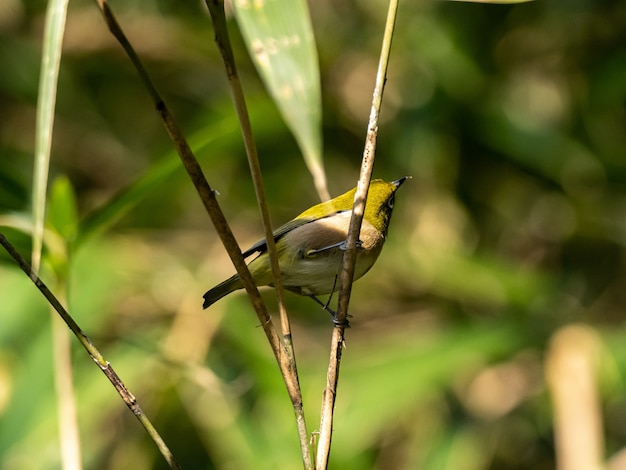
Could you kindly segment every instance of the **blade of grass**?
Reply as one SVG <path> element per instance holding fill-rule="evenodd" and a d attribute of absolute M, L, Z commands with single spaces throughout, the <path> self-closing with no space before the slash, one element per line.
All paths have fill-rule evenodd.
<path fill-rule="evenodd" d="M 179 156 L 173 151 L 151 166 L 147 172 L 129 186 L 118 191 L 107 203 L 90 213 L 81 221 L 76 245 L 77 247 L 93 235 L 104 230 L 116 222 L 157 189 L 163 187 L 174 173 L 181 170 Z M 204 131 L 199 134 L 193 149 L 200 149 L 215 143 L 215 137 L 209 135 Z"/>
<path fill-rule="evenodd" d="M 321 87 L 317 51 L 307 5 L 305 0 L 275 1 L 260 2 L 238 1 L 233 2 L 233 8 L 248 50 L 263 80 L 300 147 L 321 200 L 331 199 L 328 191 L 322 156 L 321 115 Z"/>
<path fill-rule="evenodd" d="M 88 214 L 80 223 L 76 243 L 76 248 L 92 236 L 106 229 L 118 221 L 138 204 L 164 185 L 176 173 L 184 170 L 181 166 L 178 154 L 173 150 L 165 155 L 158 161 L 151 165 L 147 171 L 130 185 L 121 189 L 108 201 Z M 189 138 L 189 143 L 194 152 L 203 153 L 209 148 L 213 155 L 218 154 L 228 147 L 236 138 L 238 143 L 238 132 L 239 128 L 236 119 L 229 115 L 217 121 L 204 126 Z M 269 108 L 269 103 L 256 103 L 255 112 L 263 117 L 272 112 Z M 274 126 L 270 123 L 264 131 Z M 263 125 L 268 120 L 260 120 Z"/>
<path fill-rule="evenodd" d="M 33 234 L 32 263 L 34 272 L 38 272 L 41 262 L 48 177 L 58 79 L 67 11 L 68 0 L 52 0 L 48 5 L 45 24 L 36 121 L 35 162 L 33 180 Z M 57 391 L 57 406 L 59 414 L 59 427 L 62 465 L 64 469 L 78 469 L 82 468 L 76 406 L 73 390 L 72 369 L 68 331 L 59 327 L 53 314 L 53 353 L 55 384 Z"/>
<path fill-rule="evenodd" d="M 62 44 L 68 0 L 51 0 L 46 15 L 37 108 L 35 154 L 35 163 L 33 181 L 33 216 L 34 224 L 32 262 L 33 267 L 37 272 L 40 267 L 45 213 L 47 186 L 56 99 L 57 86 L 61 55 Z"/>

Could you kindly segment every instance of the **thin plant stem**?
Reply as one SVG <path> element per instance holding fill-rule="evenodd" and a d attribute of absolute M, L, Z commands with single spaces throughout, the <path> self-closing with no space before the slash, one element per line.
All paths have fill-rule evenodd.
<path fill-rule="evenodd" d="M 78 424 L 78 413 L 76 407 L 76 397 L 73 385 L 73 370 L 71 358 L 71 336 L 67 328 L 51 307 L 50 311 L 53 343 L 53 355 L 56 393 L 57 397 L 57 405 L 59 416 L 59 428 L 63 470 L 77 470 L 83 468 L 81 460 L 81 453 Z M 64 282 L 57 291 L 64 292 L 68 289 Z"/>
<path fill-rule="evenodd" d="M 170 450 L 142 410 L 133 394 L 128 389 L 109 363 L 97 349 L 57 298 L 32 269 L 26 261 L 15 249 L 2 233 L 0 233 L 0 243 L 22 270 L 31 280 L 57 312 L 77 338 L 89 355 L 109 380 L 128 407 L 146 430 L 171 468 L 176 469 L 181 469 Z"/>
<path fill-rule="evenodd" d="M 333 416 L 336 397 L 340 363 L 343 349 L 345 328 L 357 254 L 356 244 L 359 237 L 370 182 L 373 171 L 375 156 L 375 151 L 378 128 L 378 122 L 385 84 L 390 52 L 398 5 L 398 0 L 390 0 L 376 79 L 361 168 L 348 234 L 340 279 L 340 285 L 338 301 L 337 320 L 332 334 L 329 364 L 327 375 L 327 384 L 323 394 L 321 415 L 316 462 L 316 470 L 327 469 L 333 428 Z"/>
<path fill-rule="evenodd" d="M 265 235 L 280 315 L 283 342 L 288 355 L 280 357 L 286 362 L 280 368 L 288 373 L 285 379 L 295 415 L 304 466 L 307 470 L 312 468 L 312 462 L 300 388 L 289 320 L 285 306 L 284 293 L 278 258 L 269 212 L 260 163 L 244 95 L 228 33 L 223 1 L 217 0 L 205 0 L 214 25 L 215 39 L 222 57 L 236 110 L 239 120 L 249 165 L 260 211 L 265 231 Z"/>

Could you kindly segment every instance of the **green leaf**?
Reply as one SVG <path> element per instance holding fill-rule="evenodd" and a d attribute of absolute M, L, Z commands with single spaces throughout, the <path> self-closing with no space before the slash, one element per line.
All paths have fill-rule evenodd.
<path fill-rule="evenodd" d="M 78 221 L 76 195 L 69 179 L 65 175 L 55 179 L 52 186 L 48 204 L 48 210 L 47 219 L 49 226 L 57 232 L 64 240 L 69 241 L 73 240 L 76 235 Z"/>
<path fill-rule="evenodd" d="M 108 229 L 132 210 L 140 203 L 156 191 L 160 191 L 177 172 L 183 172 L 184 169 L 176 152 L 172 150 L 151 165 L 142 176 L 128 186 L 119 190 L 113 197 L 101 206 L 87 214 L 80 222 L 75 247 L 82 245 L 89 238 Z M 221 118 L 201 125 L 200 129 L 188 138 L 189 145 L 202 162 L 205 158 L 221 159 L 221 154 L 232 152 L 234 147 L 239 148 L 241 144 L 238 123 L 235 116 L 230 113 L 220 111 Z M 283 129 L 279 130 L 275 124 L 277 115 L 269 100 L 265 99 L 254 103 L 250 108 L 250 112 L 253 119 L 258 116 L 259 124 L 256 128 L 260 135 L 274 136 L 276 132 L 284 133 Z M 214 182 L 217 176 L 207 173 L 208 180 Z M 265 121 L 259 117 L 266 117 Z M 231 105 L 228 101 L 228 110 Z"/>
<path fill-rule="evenodd" d="M 313 177 L 318 192 L 323 199 L 328 198 L 328 194 L 321 152 L 322 147 L 321 128 L 321 97 L 318 58 L 308 10 L 305 0 L 291 0 L 287 1 L 273 0 L 258 2 L 240 0 L 233 3 L 236 18 L 249 51 L 259 72 L 288 126 L 294 135 L 300 147 L 307 165 Z"/>
<path fill-rule="evenodd" d="M 147 197 L 167 185 L 168 180 L 177 172 L 184 170 L 175 151 L 170 151 L 158 161 L 152 164 L 150 168 L 139 178 L 127 187 L 120 190 L 113 198 L 97 209 L 89 213 L 80 223 L 76 245 L 80 245 L 93 234 L 101 232 L 118 221 Z M 209 146 L 216 156 L 236 132 L 237 128 L 235 122 L 230 118 L 208 125 L 189 139 L 190 145 L 194 152 L 204 151 Z"/>
<path fill-rule="evenodd" d="M 54 0 L 49 3 L 45 25 L 38 100 L 37 107 L 37 129 L 35 147 L 35 163 L 33 179 L 33 218 L 34 222 L 33 241 L 33 256 L 32 263 L 34 270 L 38 271 L 43 241 L 43 229 L 45 214 L 46 194 L 52 137 L 53 129 L 58 77 L 62 52 L 62 45 L 66 16 L 68 0 Z"/>

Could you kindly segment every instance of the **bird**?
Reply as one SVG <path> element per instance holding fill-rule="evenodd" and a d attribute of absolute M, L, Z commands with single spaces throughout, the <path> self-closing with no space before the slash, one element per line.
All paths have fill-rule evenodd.
<path fill-rule="evenodd" d="M 281 275 L 284 289 L 311 298 L 336 318 L 335 312 L 328 307 L 330 300 L 324 304 L 317 296 L 331 294 L 338 289 L 338 279 L 342 266 L 342 262 L 356 191 L 356 187 L 339 196 L 311 207 L 273 232 Z M 355 281 L 368 272 L 378 258 L 386 240 L 397 189 L 410 177 L 406 176 L 390 182 L 379 179 L 372 180 L 369 188 L 362 225 L 357 245 L 357 257 L 354 275 Z M 242 253 L 244 258 L 259 254 L 247 264 L 256 286 L 274 286 L 266 240 L 262 239 Z M 205 292 L 203 306 L 204 310 L 227 295 L 243 288 L 240 276 L 236 274 Z"/>

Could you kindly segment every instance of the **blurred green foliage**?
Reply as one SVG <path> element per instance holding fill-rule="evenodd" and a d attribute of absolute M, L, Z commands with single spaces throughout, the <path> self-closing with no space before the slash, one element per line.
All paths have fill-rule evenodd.
<path fill-rule="evenodd" d="M 555 466 L 554 421 L 550 397 L 543 376 L 551 338 L 566 325 L 584 322 L 599 341 L 601 357 L 597 380 L 602 406 L 607 460 L 626 444 L 626 353 L 624 338 L 626 210 L 626 2 L 577 0 L 502 5 L 450 2 L 403 2 L 400 8 L 380 126 L 375 176 L 388 179 L 413 175 L 399 194 L 387 246 L 374 270 L 354 286 L 351 310 L 354 316 L 341 371 L 330 468 L 549 469 Z M 244 294 L 234 295 L 202 312 L 201 294 L 233 271 L 137 77 L 90 1 L 70 3 L 59 86 L 51 174 L 59 182 L 50 190 L 49 227 L 67 238 L 78 236 L 70 256 L 70 311 L 127 383 L 185 468 L 299 468 L 300 457 L 291 408 L 282 380 Z M 207 15 L 198 3 L 137 2 L 113 4 L 124 28 L 196 151 L 242 246 L 256 241 L 262 233 L 241 140 Z M 0 269 L 0 468 L 60 468 L 51 355 L 49 315 L 42 297 L 2 253 Z M 310 6 L 321 65 L 325 162 L 332 195 L 354 186 L 358 174 L 385 14 L 384 1 L 311 2 Z M 8 0 L 0 8 L 0 225 L 28 226 L 35 116 L 44 9 L 43 2 Z M 85 468 L 165 468 L 165 463 L 106 380 L 75 342 L 75 379 Z M 260 82 L 233 21 L 232 30 L 276 226 L 317 201 L 314 186 L 294 140 Z M 309 430 L 316 430 L 328 356 L 331 323 L 310 300 L 288 295 Z M 26 255 L 29 243 L 21 231 L 1 229 Z M 51 280 L 55 257 L 51 252 L 42 275 Z"/>

